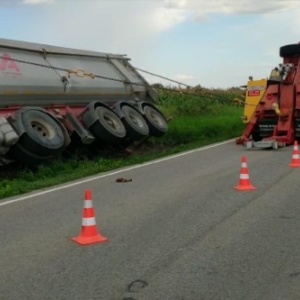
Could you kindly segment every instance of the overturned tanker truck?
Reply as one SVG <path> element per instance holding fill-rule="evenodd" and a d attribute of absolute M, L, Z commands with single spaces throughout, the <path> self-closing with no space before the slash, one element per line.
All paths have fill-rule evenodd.
<path fill-rule="evenodd" d="M 155 91 L 130 63 L 126 55 L 118 55 L 59 47 L 34 43 L 0 39 L 0 164 L 6 164 L 12 161 L 17 161 L 24 163 L 36 164 L 49 160 L 66 149 L 73 139 L 78 140 L 83 144 L 91 144 L 97 141 L 104 144 L 116 144 L 121 146 L 129 141 L 136 141 L 148 136 L 160 137 L 167 131 L 168 127 L 165 117 L 155 106 L 157 99 Z"/>

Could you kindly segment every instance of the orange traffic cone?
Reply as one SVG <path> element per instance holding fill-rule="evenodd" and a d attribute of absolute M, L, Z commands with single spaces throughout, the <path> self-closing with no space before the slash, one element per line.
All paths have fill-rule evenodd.
<path fill-rule="evenodd" d="M 240 175 L 239 184 L 236 186 L 234 188 L 239 191 L 251 191 L 257 189 L 251 184 L 250 180 L 247 165 L 247 161 L 245 156 L 243 156 L 241 160 L 241 164 Z"/>
<path fill-rule="evenodd" d="M 294 142 L 292 158 L 291 163 L 289 165 L 290 167 L 295 168 L 299 168 L 300 166 L 300 157 L 299 153 L 298 142 L 295 140 Z"/>
<path fill-rule="evenodd" d="M 72 238 L 73 241 L 81 245 L 88 245 L 98 243 L 106 242 L 108 239 L 99 234 L 96 225 L 95 215 L 93 207 L 92 197 L 90 189 L 85 191 L 85 196 L 83 214 L 82 224 L 80 236 Z"/>

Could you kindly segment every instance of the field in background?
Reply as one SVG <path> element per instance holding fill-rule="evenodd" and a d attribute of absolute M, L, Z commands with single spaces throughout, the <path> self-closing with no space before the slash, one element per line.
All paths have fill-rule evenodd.
<path fill-rule="evenodd" d="M 220 90 L 211 90 L 199 88 L 193 89 L 168 91 L 164 90 L 159 92 L 159 99 L 158 108 L 170 119 L 168 132 L 162 138 L 150 138 L 130 155 L 123 152 L 118 152 L 117 155 L 112 155 L 108 152 L 104 153 L 91 150 L 87 151 L 81 151 L 73 154 L 67 158 L 63 156 L 59 159 L 40 166 L 36 170 L 25 169 L 7 179 L 7 171 L 0 170 L 3 174 L 0 184 L 0 198 L 8 197 L 25 193 L 30 191 L 63 183 L 84 177 L 134 164 L 141 163 L 164 156 L 195 148 L 241 135 L 244 126 L 241 120 L 243 109 L 240 104 L 243 98 L 243 92 L 238 89 Z"/>

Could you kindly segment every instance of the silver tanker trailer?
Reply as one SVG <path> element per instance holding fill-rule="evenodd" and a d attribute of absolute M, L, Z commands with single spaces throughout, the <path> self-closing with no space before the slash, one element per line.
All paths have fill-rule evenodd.
<path fill-rule="evenodd" d="M 64 150 L 75 137 L 85 144 L 90 144 L 96 141 L 106 144 L 121 144 L 128 140 L 139 140 L 146 136 L 162 136 L 168 128 L 165 116 L 154 106 L 158 96 L 147 82 L 129 62 L 129 58 L 125 55 L 119 55 L 90 51 L 72 49 L 34 43 L 0 39 L 0 161 L 4 164 L 12 160 L 35 164 L 48 160 Z"/>

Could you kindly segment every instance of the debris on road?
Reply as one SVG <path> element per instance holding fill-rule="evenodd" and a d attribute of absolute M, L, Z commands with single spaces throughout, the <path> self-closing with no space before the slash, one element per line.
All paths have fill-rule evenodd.
<path fill-rule="evenodd" d="M 122 178 L 118 178 L 117 177 L 116 182 L 123 182 L 121 183 L 130 182 L 133 180 L 131 179 Z"/>

